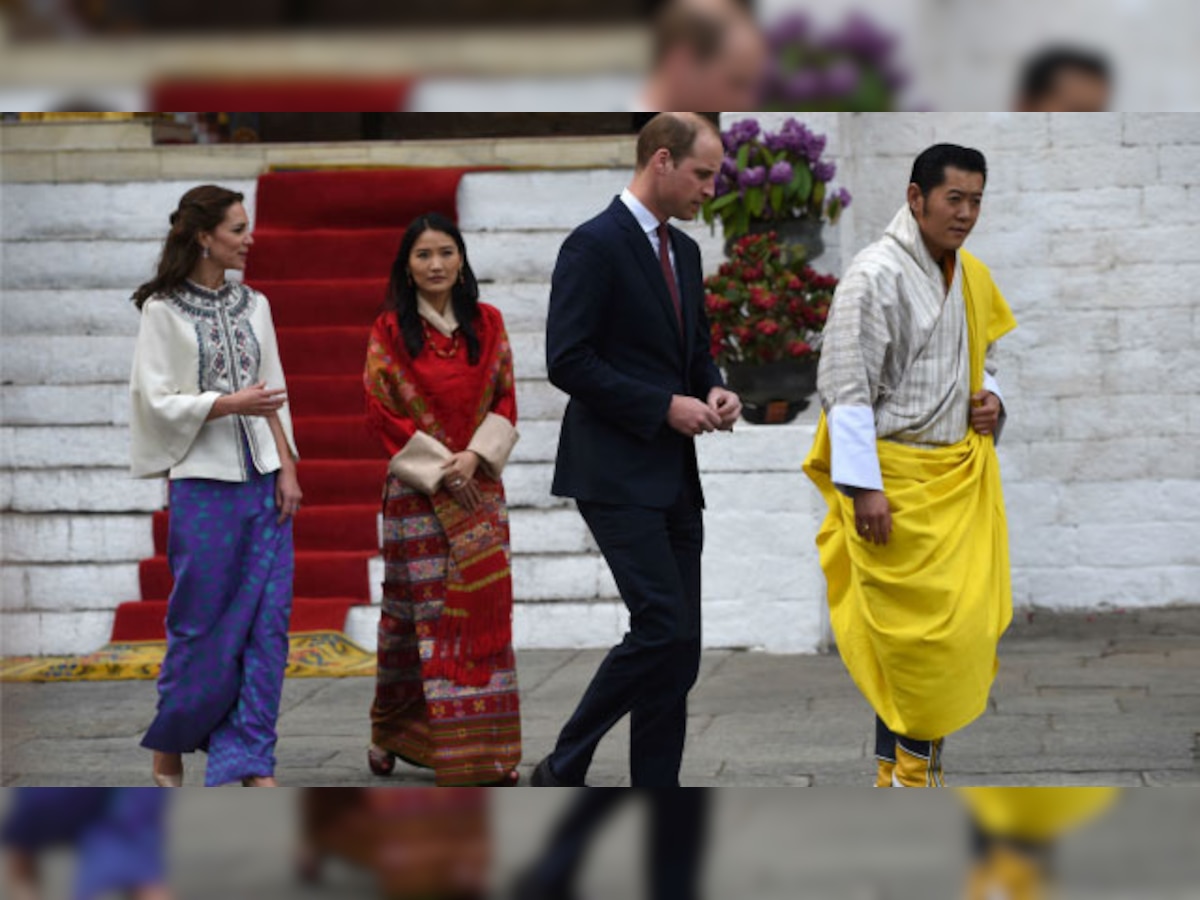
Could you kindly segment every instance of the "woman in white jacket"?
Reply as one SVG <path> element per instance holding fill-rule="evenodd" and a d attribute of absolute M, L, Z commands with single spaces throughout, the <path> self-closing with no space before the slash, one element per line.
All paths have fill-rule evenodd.
<path fill-rule="evenodd" d="M 269 306 L 263 294 L 224 277 L 227 269 L 243 270 L 253 240 L 240 193 L 206 184 L 186 192 L 172 216 L 157 275 L 132 295 L 142 314 L 131 378 L 132 473 L 136 477 L 168 477 L 170 518 L 168 556 L 174 580 L 166 620 L 168 646 L 159 680 L 158 711 L 141 744 L 154 752 L 153 781 L 164 787 L 182 786 L 182 752 L 207 751 L 206 786 L 239 781 L 248 786 L 274 786 L 276 724 L 287 656 L 293 573 L 292 520 L 302 501 L 296 473 L 296 451 L 282 370 Z"/>

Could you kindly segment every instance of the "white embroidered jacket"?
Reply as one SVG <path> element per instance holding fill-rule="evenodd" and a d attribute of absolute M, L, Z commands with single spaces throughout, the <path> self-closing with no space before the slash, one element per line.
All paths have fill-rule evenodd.
<path fill-rule="evenodd" d="M 259 474 L 278 470 L 281 464 L 275 442 L 265 417 L 230 415 L 211 420 L 207 418 L 217 398 L 265 380 L 268 390 L 286 387 L 269 305 L 265 296 L 245 285 L 228 282 L 216 291 L 189 282 L 169 295 L 152 297 L 143 305 L 131 376 L 132 475 L 136 477 L 205 478 L 230 482 L 247 481 L 248 474 L 242 439 Z M 277 412 L 293 456 L 298 458 L 288 403 Z"/>

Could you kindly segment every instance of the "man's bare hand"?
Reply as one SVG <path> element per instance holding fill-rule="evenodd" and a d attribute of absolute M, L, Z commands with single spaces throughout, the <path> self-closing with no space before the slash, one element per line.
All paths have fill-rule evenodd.
<path fill-rule="evenodd" d="M 667 422 L 670 427 L 679 432 L 690 437 L 707 432 L 711 432 L 722 426 L 722 421 L 719 414 L 699 399 L 681 395 L 673 395 L 667 414 Z"/>
<path fill-rule="evenodd" d="M 719 430 L 732 431 L 735 423 L 742 412 L 742 403 L 737 394 L 723 387 L 715 386 L 710 390 L 707 401 L 709 408 L 716 412 L 720 420 Z"/>
<path fill-rule="evenodd" d="M 877 490 L 859 490 L 855 495 L 854 500 L 856 529 L 861 538 L 882 546 L 888 543 L 892 528 L 890 505 L 883 491 Z"/>
<path fill-rule="evenodd" d="M 1001 409 L 1000 399 L 990 391 L 982 390 L 971 397 L 971 425 L 974 430 L 981 435 L 994 435 L 998 426 Z"/>

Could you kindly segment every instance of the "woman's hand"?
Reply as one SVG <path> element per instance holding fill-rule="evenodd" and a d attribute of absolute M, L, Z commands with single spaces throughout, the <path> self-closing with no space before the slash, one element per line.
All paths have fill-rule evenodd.
<path fill-rule="evenodd" d="M 474 478 L 480 462 L 479 456 L 473 451 L 468 450 L 455 454 L 442 465 L 444 472 L 442 483 L 445 488 L 460 505 L 469 512 L 474 513 L 482 503 L 482 494 Z"/>
<path fill-rule="evenodd" d="M 280 512 L 276 524 L 282 524 L 286 519 L 294 517 L 300 509 L 302 497 L 295 466 L 291 465 L 281 469 L 276 481 L 275 495 L 276 505 Z"/>
<path fill-rule="evenodd" d="M 210 419 L 233 414 L 255 416 L 268 416 L 278 411 L 286 401 L 286 389 L 267 390 L 265 382 L 259 382 L 255 384 L 231 394 L 221 396 L 215 402 L 209 415 Z"/>

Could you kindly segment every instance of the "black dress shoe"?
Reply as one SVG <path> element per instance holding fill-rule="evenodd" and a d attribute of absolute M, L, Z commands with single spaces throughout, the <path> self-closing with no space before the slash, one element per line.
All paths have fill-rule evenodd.
<path fill-rule="evenodd" d="M 551 768 L 548 755 L 538 763 L 533 772 L 530 779 L 530 785 L 536 787 L 581 787 L 586 786 L 581 782 L 567 782 L 556 776 Z"/>

